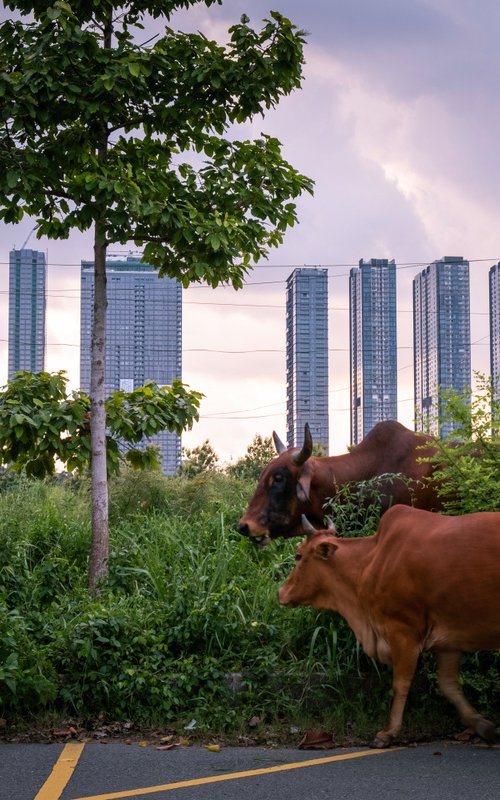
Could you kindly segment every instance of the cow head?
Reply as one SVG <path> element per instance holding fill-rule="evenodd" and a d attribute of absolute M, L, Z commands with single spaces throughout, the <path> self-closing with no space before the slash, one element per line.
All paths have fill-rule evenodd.
<path fill-rule="evenodd" d="M 318 610 L 323 609 L 335 610 L 332 603 L 331 561 L 337 548 L 336 531 L 334 524 L 329 520 L 327 530 L 316 530 L 303 514 L 302 519 L 302 526 L 307 535 L 306 539 L 298 548 L 295 555 L 295 567 L 290 575 L 279 591 L 278 595 L 280 604 L 285 606 L 294 607 L 301 605 L 308 605 Z"/>
<path fill-rule="evenodd" d="M 271 539 L 281 536 L 287 538 L 302 534 L 301 514 L 306 511 L 311 512 L 310 490 L 313 473 L 313 466 L 309 460 L 312 453 L 312 435 L 306 422 L 303 448 L 286 448 L 274 431 L 273 438 L 278 455 L 262 472 L 255 492 L 244 515 L 240 520 L 238 529 L 240 533 L 253 539 L 256 543 L 265 544 Z"/>

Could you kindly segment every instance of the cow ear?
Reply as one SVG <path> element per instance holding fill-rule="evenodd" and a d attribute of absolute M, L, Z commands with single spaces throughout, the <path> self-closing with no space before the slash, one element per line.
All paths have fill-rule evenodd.
<path fill-rule="evenodd" d="M 323 560 L 328 560 L 332 557 L 334 553 L 338 546 L 333 542 L 323 540 L 317 544 L 314 550 L 316 556 Z"/>
<path fill-rule="evenodd" d="M 301 503 L 306 503 L 310 502 L 310 491 L 312 476 L 312 469 L 309 463 L 305 463 L 297 481 L 296 490 L 297 496 Z"/>

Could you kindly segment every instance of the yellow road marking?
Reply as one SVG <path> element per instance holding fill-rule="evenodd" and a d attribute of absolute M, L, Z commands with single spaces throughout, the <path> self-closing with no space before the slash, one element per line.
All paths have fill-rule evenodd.
<path fill-rule="evenodd" d="M 142 788 L 76 798 L 73 800 L 115 800 L 132 796 L 142 796 L 159 792 L 172 790 L 243 778 L 325 764 L 335 762 L 382 754 L 382 753 L 393 752 L 402 748 L 395 747 L 379 750 L 369 750 L 297 762 L 235 773 L 229 773 L 222 775 L 212 776 L 166 784 Z"/>
<path fill-rule="evenodd" d="M 58 800 L 71 777 L 80 757 L 84 747 L 83 743 L 74 742 L 66 744 L 57 761 L 53 768 L 51 773 L 33 800 Z"/>

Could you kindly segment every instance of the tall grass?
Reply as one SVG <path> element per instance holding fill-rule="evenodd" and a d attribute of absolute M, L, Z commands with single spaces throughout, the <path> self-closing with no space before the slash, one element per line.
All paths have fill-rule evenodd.
<path fill-rule="evenodd" d="M 365 656 L 345 623 L 337 617 L 305 608 L 291 611 L 278 606 L 276 591 L 292 568 L 296 541 L 277 541 L 262 551 L 238 535 L 235 527 L 252 487 L 221 475 L 167 479 L 156 474 L 127 472 L 111 484 L 110 580 L 97 600 L 86 592 L 87 564 L 90 536 L 87 484 L 21 482 L 0 492 L 0 716 L 28 721 L 46 710 L 91 719 L 102 716 L 173 726 L 195 717 L 200 727 L 227 731 L 236 730 L 255 713 L 269 721 L 294 724 L 308 718 L 327 724 L 334 720 L 346 730 L 356 718 L 381 718 L 387 705 L 390 675 Z M 472 688 L 491 704 L 500 694 L 494 657 L 479 687 L 477 677 Z M 426 682 L 425 693 L 435 695 L 432 682 Z M 477 674 L 477 664 L 471 669 L 469 685 Z"/>

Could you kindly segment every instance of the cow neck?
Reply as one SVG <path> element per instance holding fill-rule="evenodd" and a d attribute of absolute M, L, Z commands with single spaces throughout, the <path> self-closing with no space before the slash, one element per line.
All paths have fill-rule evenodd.
<path fill-rule="evenodd" d="M 335 588 L 336 609 L 344 618 L 352 629 L 359 641 L 363 643 L 366 635 L 366 623 L 364 611 L 361 606 L 360 597 L 363 587 L 363 575 L 372 560 L 377 541 L 377 536 L 343 539 L 337 539 L 338 548 L 333 557 L 332 562 L 333 584 Z"/>
<path fill-rule="evenodd" d="M 377 474 L 376 469 L 376 461 L 365 453 L 354 452 L 349 453 L 336 456 L 331 456 L 324 459 L 324 465 L 327 469 L 333 482 L 342 483 L 350 481 L 359 481 L 366 480 Z"/>

